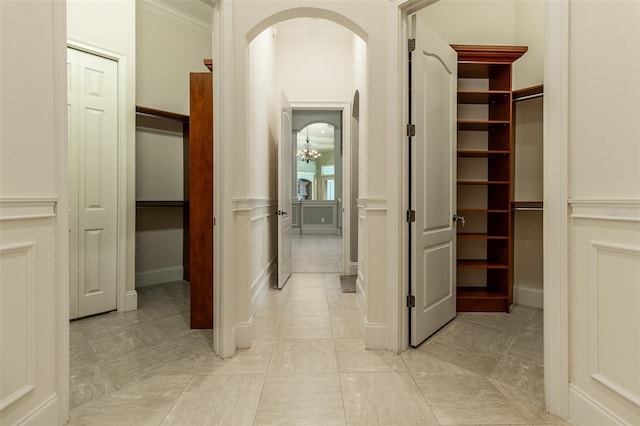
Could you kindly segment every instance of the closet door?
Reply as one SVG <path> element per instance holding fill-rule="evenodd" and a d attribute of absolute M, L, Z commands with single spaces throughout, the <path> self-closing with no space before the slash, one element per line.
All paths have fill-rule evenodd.
<path fill-rule="evenodd" d="M 118 140 L 117 121 L 117 63 L 108 59 L 68 48 L 69 172 L 70 280 L 70 313 L 72 318 L 86 316 L 116 309 L 117 286 L 116 282 L 117 268 L 117 144 Z"/>
<path fill-rule="evenodd" d="M 456 245 L 456 228 L 452 219 L 456 209 L 456 202 L 454 181 L 456 173 L 455 153 L 456 149 L 456 113 L 457 57 L 455 51 L 415 14 L 413 20 L 416 47 L 411 57 L 411 80 L 412 122 L 415 126 L 415 135 L 412 139 L 410 156 L 411 166 L 411 203 L 416 218 L 411 220 L 411 291 L 415 299 L 411 306 L 411 346 L 418 345 L 456 316 L 456 271 L 455 267 Z"/>

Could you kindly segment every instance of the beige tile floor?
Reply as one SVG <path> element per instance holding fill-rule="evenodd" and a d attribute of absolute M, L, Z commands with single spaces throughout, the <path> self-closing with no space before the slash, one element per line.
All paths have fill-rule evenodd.
<path fill-rule="evenodd" d="M 226 425 L 299 424 L 318 425 L 341 424 L 380 425 L 565 424 L 543 410 L 542 311 L 516 305 L 510 314 L 462 314 L 417 349 L 410 349 L 400 355 L 382 350 L 365 350 L 363 343 L 363 316 L 355 295 L 341 293 L 338 273 L 294 273 L 283 290 L 271 289 L 254 318 L 255 341 L 250 349 L 239 350 L 235 357 L 223 360 L 212 354 L 211 331 L 190 330 L 188 324 L 189 283 L 175 282 L 139 289 L 139 310 L 123 314 L 112 313 L 71 323 L 71 425 Z"/>
<path fill-rule="evenodd" d="M 336 272 L 342 271 L 342 237 L 339 235 L 322 235 L 294 234 L 291 239 L 292 245 L 292 270 L 295 272 L 317 272 L 321 273 Z"/>

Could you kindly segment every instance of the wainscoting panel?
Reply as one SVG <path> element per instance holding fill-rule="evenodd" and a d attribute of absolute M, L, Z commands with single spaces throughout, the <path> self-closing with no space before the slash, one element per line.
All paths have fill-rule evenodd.
<path fill-rule="evenodd" d="M 590 419 L 615 419 L 609 423 L 640 424 L 640 316 L 640 219 L 640 200 L 572 200 L 569 239 L 571 249 L 569 257 L 569 361 L 571 384 L 570 390 L 572 421 L 588 421 L 584 424 L 595 424 Z"/>
<path fill-rule="evenodd" d="M 590 241 L 590 256 L 589 290 L 590 294 L 590 319 L 589 326 L 591 345 L 590 357 L 591 365 L 591 377 L 609 389 L 640 407 L 640 342 L 640 315 L 638 310 L 640 298 L 640 246 L 630 246 L 600 241 Z M 633 314 L 627 319 L 618 315 L 619 312 Z"/>
<path fill-rule="evenodd" d="M 18 243 L 0 246 L 0 345 L 3 349 L 1 359 L 3 376 L 0 385 L 0 412 L 13 403 L 24 397 L 35 388 L 35 353 L 36 349 L 35 314 L 36 243 L 32 241 L 26 241 Z"/>
<path fill-rule="evenodd" d="M 57 321 L 55 305 L 52 301 L 56 299 L 56 256 L 55 237 L 56 201 L 52 199 L 32 197 L 21 199 L 0 199 L 0 223 L 1 229 L 0 248 L 0 368 L 2 375 L 0 382 L 0 423 L 5 424 L 21 424 L 32 420 L 44 424 L 51 424 L 58 412 L 56 388 L 56 351 Z"/>

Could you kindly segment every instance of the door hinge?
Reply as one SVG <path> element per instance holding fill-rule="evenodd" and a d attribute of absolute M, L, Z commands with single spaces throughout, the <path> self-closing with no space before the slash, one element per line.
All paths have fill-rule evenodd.
<path fill-rule="evenodd" d="M 415 210 L 407 210 L 407 222 L 411 223 L 414 222 L 415 222 L 416 214 Z"/>
<path fill-rule="evenodd" d="M 416 45 L 416 40 L 414 39 L 409 39 L 408 42 L 408 51 L 411 52 L 415 51 Z"/>
<path fill-rule="evenodd" d="M 408 124 L 407 127 L 407 136 L 410 137 L 415 136 L 416 131 L 415 127 L 416 126 L 412 124 Z"/>
<path fill-rule="evenodd" d="M 413 295 L 407 295 L 407 307 L 415 308 L 415 296 Z"/>

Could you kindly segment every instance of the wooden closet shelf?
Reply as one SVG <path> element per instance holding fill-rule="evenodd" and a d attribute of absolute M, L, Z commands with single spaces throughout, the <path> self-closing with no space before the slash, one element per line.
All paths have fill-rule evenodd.
<path fill-rule="evenodd" d="M 471 150 L 459 149 L 457 151 L 458 157 L 487 157 L 490 155 L 505 155 L 511 152 L 508 150 Z"/>
<path fill-rule="evenodd" d="M 492 291 L 484 287 L 458 287 L 456 305 L 458 312 L 509 312 L 510 305 L 509 300 L 509 296 L 502 292 Z"/>
<path fill-rule="evenodd" d="M 488 290 L 486 287 L 457 287 L 457 297 L 460 298 L 490 299 L 508 299 L 508 296 L 497 292 Z"/>
<path fill-rule="evenodd" d="M 136 201 L 136 208 L 165 208 L 186 207 L 190 206 L 188 201 L 159 201 L 155 200 L 153 201 Z"/>
<path fill-rule="evenodd" d="M 488 103 L 506 99 L 508 100 L 511 93 L 512 92 L 500 90 L 490 90 L 488 91 L 459 91 L 457 95 L 458 104 L 486 104 Z"/>
<path fill-rule="evenodd" d="M 158 118 L 162 118 L 170 120 L 179 121 L 184 123 L 188 123 L 190 119 L 189 115 L 185 115 L 167 111 L 136 105 L 136 113 L 141 114 L 152 116 Z"/>
<path fill-rule="evenodd" d="M 511 182 L 507 181 L 491 181 L 471 180 L 459 180 L 457 181 L 458 185 L 507 185 Z"/>
<path fill-rule="evenodd" d="M 510 267 L 506 264 L 502 263 L 488 260 L 484 259 L 458 259 L 457 263 L 457 267 L 463 269 L 507 269 Z"/>
<path fill-rule="evenodd" d="M 513 91 L 512 98 L 513 102 L 539 97 L 542 97 L 544 93 L 544 86 L 542 85 L 538 85 L 516 90 Z"/>
<path fill-rule="evenodd" d="M 496 127 L 508 127 L 511 123 L 510 121 L 496 120 L 457 120 L 457 126 L 458 130 L 469 130 L 484 131 L 489 130 Z"/>
<path fill-rule="evenodd" d="M 457 211 L 459 213 L 509 213 L 509 210 L 494 209 L 468 208 L 458 208 Z"/>
<path fill-rule="evenodd" d="M 509 236 L 500 235 L 496 235 L 484 233 L 458 233 L 457 236 L 458 239 L 462 239 L 485 240 L 508 240 Z"/>

